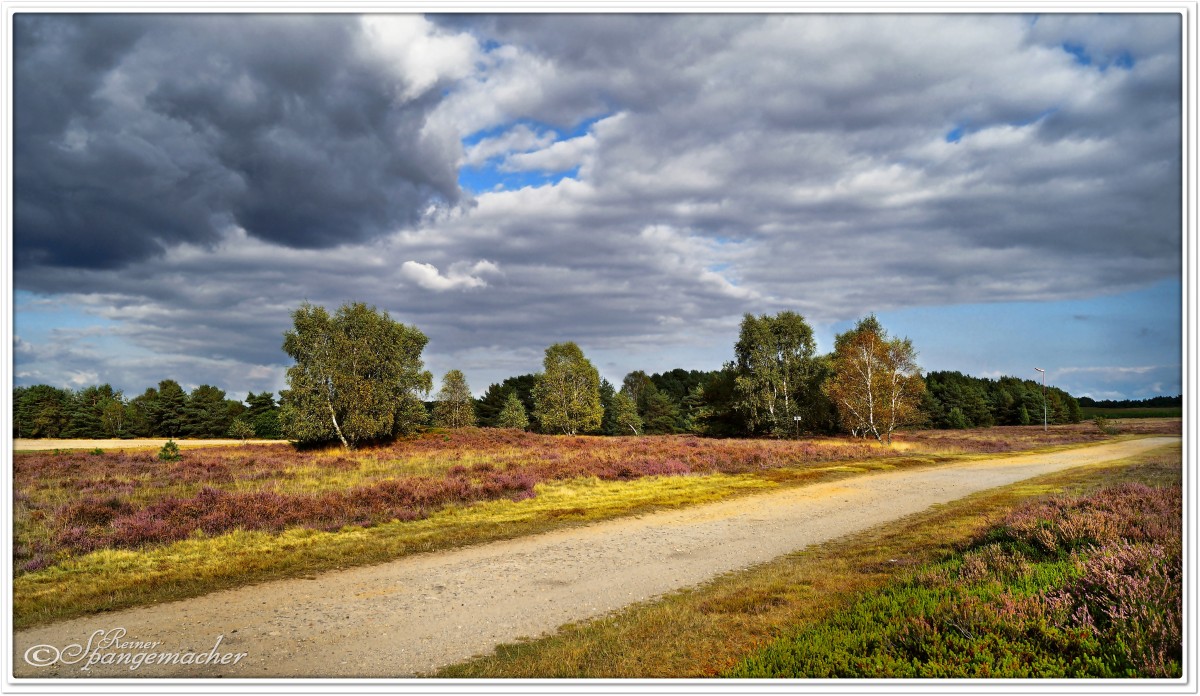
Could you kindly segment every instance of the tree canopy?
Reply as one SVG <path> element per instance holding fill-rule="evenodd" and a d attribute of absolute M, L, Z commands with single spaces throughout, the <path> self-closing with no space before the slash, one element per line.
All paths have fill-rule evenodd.
<path fill-rule="evenodd" d="M 546 349 L 543 363 L 544 371 L 538 378 L 533 391 L 535 406 L 534 410 L 543 432 L 558 432 L 571 435 L 598 429 L 602 423 L 603 409 L 600 399 L 600 379 L 598 371 L 584 355 L 581 349 L 573 342 L 553 344 Z"/>
<path fill-rule="evenodd" d="M 523 430 L 529 427 L 529 421 L 527 413 L 523 404 L 515 391 L 509 393 L 504 405 L 496 419 L 496 427 L 505 428 L 514 428 Z"/>
<path fill-rule="evenodd" d="M 474 401 L 464 375 L 460 370 L 455 369 L 447 372 L 442 379 L 442 386 L 436 397 L 433 416 L 435 425 L 448 428 L 461 428 L 475 425 L 476 420 L 475 413 Z"/>
<path fill-rule="evenodd" d="M 411 431 L 426 415 L 420 396 L 432 389 L 432 375 L 424 369 L 421 353 L 427 342 L 426 336 L 414 327 L 393 321 L 387 313 L 361 303 L 345 303 L 332 316 L 323 308 L 306 303 L 292 313 L 294 328 L 285 333 L 283 350 L 296 361 L 287 371 L 288 389 L 281 394 L 280 423 L 285 436 L 305 444 L 337 440 L 348 449 L 366 441 L 384 439 Z"/>
<path fill-rule="evenodd" d="M 892 433 L 899 427 L 918 421 L 921 397 L 925 389 L 916 360 L 916 353 L 909 338 L 890 338 L 873 314 L 859 321 L 855 328 L 836 337 L 833 364 L 834 375 L 826 384 L 827 392 L 837 405 L 844 427 L 853 433 L 861 435 L 871 434 L 879 441 L 891 442 Z"/>
<path fill-rule="evenodd" d="M 735 346 L 736 375 L 734 383 L 735 407 L 741 412 L 752 431 L 780 436 L 795 432 L 794 418 L 803 415 L 805 402 L 811 397 L 808 391 L 813 365 L 815 345 L 812 329 L 801 315 L 790 311 L 784 311 L 774 316 L 746 314 L 743 319 L 738 340 Z"/>

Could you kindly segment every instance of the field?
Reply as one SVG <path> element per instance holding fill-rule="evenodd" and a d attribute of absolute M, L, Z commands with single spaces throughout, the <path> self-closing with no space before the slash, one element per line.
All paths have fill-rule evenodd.
<path fill-rule="evenodd" d="M 1080 412 L 1085 419 L 1090 419 L 1099 416 L 1112 419 L 1180 418 L 1182 414 L 1182 407 L 1149 407 L 1115 408 L 1081 407 Z"/>
<path fill-rule="evenodd" d="M 94 612 L 201 594 L 219 588 L 382 561 L 411 553 L 511 537 L 586 522 L 892 468 L 925 466 L 958 458 L 1108 440 L 1091 423 L 1050 429 L 999 428 L 977 431 L 921 431 L 900 434 L 893 449 L 860 439 L 822 438 L 796 441 L 708 440 L 686 436 L 632 438 L 552 437 L 505 430 L 434 432 L 385 447 L 352 451 L 298 451 L 283 443 L 185 449 L 180 462 L 159 462 L 153 450 L 80 450 L 21 453 L 14 457 L 14 623 L 20 627 Z M 1179 421 L 1143 421 L 1118 424 L 1128 434 L 1179 431 Z"/>

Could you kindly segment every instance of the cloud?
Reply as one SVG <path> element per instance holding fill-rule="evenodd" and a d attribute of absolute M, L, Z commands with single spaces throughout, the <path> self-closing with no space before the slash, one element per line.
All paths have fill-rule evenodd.
<path fill-rule="evenodd" d="M 435 265 L 411 261 L 404 262 L 400 268 L 401 275 L 422 288 L 439 292 L 449 290 L 486 287 L 488 282 L 481 276 L 499 274 L 499 268 L 489 261 L 481 260 L 468 267 L 460 263 L 452 265 L 444 277 Z"/>
<path fill-rule="evenodd" d="M 1181 365 L 1094 366 L 1074 366 L 1059 369 L 1049 377 L 1059 386 L 1078 396 L 1088 396 L 1095 399 L 1140 399 L 1163 395 L 1174 395 L 1180 393 L 1182 381 Z"/>
<path fill-rule="evenodd" d="M 595 149 L 596 141 L 591 134 L 556 142 L 548 147 L 530 152 L 510 154 L 505 159 L 500 168 L 504 171 L 543 171 L 554 172 L 568 170 L 582 165 Z"/>
<path fill-rule="evenodd" d="M 16 18 L 14 174 L 19 181 L 14 200 L 15 257 L 20 267 L 122 267 L 182 243 L 213 245 L 233 225 L 258 238 L 297 248 L 326 248 L 375 238 L 418 221 L 431 203 L 457 201 L 458 142 L 447 143 L 424 130 L 426 119 L 441 97 L 438 86 L 472 68 L 473 39 L 449 35 L 420 18 L 317 16 L 40 15 L 23 13 Z"/>
<path fill-rule="evenodd" d="M 407 99 L 417 98 L 436 85 L 451 80 L 461 79 L 470 75 L 479 56 L 479 48 L 471 36 L 441 31 L 425 18 L 417 15 L 370 15 L 361 18 L 364 52 L 381 63 L 385 69 L 393 73 L 402 86 L 402 96 Z"/>
<path fill-rule="evenodd" d="M 515 152 L 519 153 L 542 149 L 554 143 L 556 135 L 553 131 L 539 133 L 524 124 L 519 124 L 497 136 L 483 139 L 468 148 L 465 153 L 464 164 L 471 166 L 481 166 L 489 159 L 502 155 Z"/>
<path fill-rule="evenodd" d="M 1176 14 L 1118 15 L 841 15 L 796 13 L 785 15 L 455 15 L 443 17 L 249 16 L 19 15 L 15 21 L 15 284 L 19 288 L 84 306 L 117 325 L 114 335 L 159 369 L 236 376 L 258 365 L 282 372 L 279 346 L 292 309 L 305 299 L 331 307 L 352 299 L 375 304 L 428 333 L 430 370 L 473 365 L 472 386 L 537 368 L 544 346 L 571 339 L 611 359 L 614 372 L 687 357 L 690 367 L 714 367 L 729 356 L 741 314 L 796 310 L 820 324 L 899 307 L 1059 300 L 1117 293 L 1179 276 L 1181 190 L 1180 17 Z M 458 190 L 459 166 L 486 166 L 518 183 L 469 197 Z M 103 375 L 127 369 L 114 358 L 97 354 Z M 1062 44 L 1081 44 L 1094 59 L 1085 65 Z"/>
<path fill-rule="evenodd" d="M 1095 373 L 1107 376 L 1138 375 L 1143 375 L 1157 370 L 1166 369 L 1162 366 L 1090 366 L 1088 367 L 1064 367 L 1056 371 L 1060 374 L 1065 375 L 1083 373 Z"/>

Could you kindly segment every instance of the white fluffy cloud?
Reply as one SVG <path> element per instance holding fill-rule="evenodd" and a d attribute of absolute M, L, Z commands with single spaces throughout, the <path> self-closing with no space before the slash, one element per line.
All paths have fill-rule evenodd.
<path fill-rule="evenodd" d="M 485 260 L 469 265 L 457 263 L 450 266 L 444 276 L 437 267 L 431 264 L 412 261 L 405 261 L 400 268 L 400 273 L 406 279 L 427 290 L 442 291 L 486 287 L 488 283 L 483 276 L 500 274 L 500 270 L 497 265 Z"/>
<path fill-rule="evenodd" d="M 502 171 L 532 171 L 561 172 L 581 166 L 596 148 L 596 139 L 589 134 L 575 138 L 555 142 L 551 145 L 535 151 L 514 153 L 507 156 L 501 166 Z"/>
<path fill-rule="evenodd" d="M 387 14 L 361 16 L 362 36 L 361 47 L 370 57 L 384 64 L 395 76 L 405 97 L 410 99 L 420 95 L 436 84 L 450 80 L 459 80 L 471 74 L 479 53 L 478 45 L 470 35 L 440 31 L 436 26 L 420 15 Z"/>
<path fill-rule="evenodd" d="M 499 135 L 483 139 L 466 149 L 463 163 L 469 166 L 479 166 L 495 157 L 512 153 L 521 153 L 544 148 L 555 142 L 556 133 L 549 131 L 539 133 L 523 124 L 519 124 Z"/>

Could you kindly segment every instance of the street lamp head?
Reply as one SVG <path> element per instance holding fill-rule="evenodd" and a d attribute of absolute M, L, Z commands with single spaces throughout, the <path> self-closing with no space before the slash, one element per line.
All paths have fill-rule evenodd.
<path fill-rule="evenodd" d="M 1044 369 L 1035 367 L 1034 369 L 1037 371 L 1042 372 L 1044 373 L 1045 371 Z"/>

